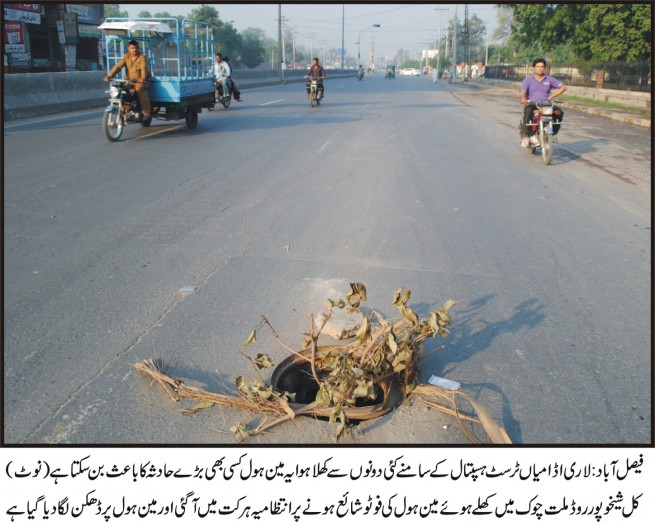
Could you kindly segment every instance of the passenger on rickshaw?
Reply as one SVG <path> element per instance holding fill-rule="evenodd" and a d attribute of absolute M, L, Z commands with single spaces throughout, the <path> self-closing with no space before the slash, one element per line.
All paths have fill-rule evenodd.
<path fill-rule="evenodd" d="M 105 82 L 110 81 L 124 66 L 127 72 L 126 76 L 128 80 L 136 81 L 134 88 L 137 94 L 141 108 L 142 116 L 145 122 L 151 121 L 151 106 L 148 91 L 148 80 L 150 76 L 148 69 L 147 59 L 144 54 L 140 52 L 139 43 L 135 40 L 130 40 L 128 44 L 128 54 L 124 55 L 116 65 L 111 69 L 109 73 L 104 79 Z"/>
<path fill-rule="evenodd" d="M 228 67 L 229 73 L 227 80 L 228 81 L 229 91 L 237 102 L 241 102 L 242 100 L 240 96 L 240 90 L 237 85 L 232 76 L 231 66 L 229 63 L 230 61 L 228 55 L 223 58 L 223 63 Z"/>

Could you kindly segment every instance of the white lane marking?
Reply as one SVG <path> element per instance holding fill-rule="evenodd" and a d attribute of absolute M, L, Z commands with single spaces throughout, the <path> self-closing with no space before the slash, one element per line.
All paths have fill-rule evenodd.
<path fill-rule="evenodd" d="M 333 143 L 333 141 L 332 139 L 328 139 L 320 148 L 318 151 L 318 153 L 322 153 L 329 145 Z"/>
<path fill-rule="evenodd" d="M 280 100 L 276 100 L 260 104 L 260 106 L 264 106 L 277 103 L 285 100 L 281 99 L 278 99 Z"/>
<path fill-rule="evenodd" d="M 134 138 L 126 140 L 125 139 L 126 142 L 149 138 L 149 137 L 179 129 L 184 127 L 184 125 L 174 125 L 174 126 L 167 128 L 163 128 L 162 130 L 155 132 L 151 132 L 146 135 L 142 136 L 138 136 Z"/>

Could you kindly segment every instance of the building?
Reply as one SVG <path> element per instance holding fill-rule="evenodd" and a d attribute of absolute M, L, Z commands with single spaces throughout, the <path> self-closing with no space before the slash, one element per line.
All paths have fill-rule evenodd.
<path fill-rule="evenodd" d="M 102 33 L 97 27 L 102 23 L 104 11 L 103 4 L 3 4 L 4 68 L 5 73 L 100 70 L 104 69 Z"/>

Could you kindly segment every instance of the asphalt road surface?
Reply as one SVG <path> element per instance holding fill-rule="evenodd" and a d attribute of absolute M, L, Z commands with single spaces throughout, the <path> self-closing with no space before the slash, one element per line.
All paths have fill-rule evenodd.
<path fill-rule="evenodd" d="M 100 109 L 8 123 L 4 128 L 4 437 L 6 444 L 67 444 L 234 443 L 228 427 L 239 421 L 256 426 L 259 416 L 216 406 L 187 417 L 178 411 L 195 403 L 172 403 L 162 388 L 135 372 L 131 365 L 152 356 L 163 359 L 170 374 L 212 391 L 233 389 L 236 376 L 255 379 L 254 370 L 238 350 L 265 314 L 286 343 L 299 348 L 311 312 L 321 312 L 324 298 L 346 294 L 351 281 L 363 282 L 368 290 L 367 307 L 393 318 L 392 295 L 401 285 L 412 290 L 410 305 L 422 316 L 451 298 L 458 301 L 446 347 L 424 361 L 421 382 L 436 374 L 461 383 L 518 444 L 648 444 L 651 432 L 651 132 L 568 111 L 550 167 L 520 147 L 516 128 L 521 108 L 514 93 L 497 89 L 477 89 L 409 76 L 388 80 L 376 75 L 327 81 L 324 104 L 311 109 L 301 83 L 244 91 L 244 103 L 201 114 L 195 131 L 178 122 L 154 121 L 150 128 L 128 127 L 119 143 L 104 139 Z M 411 400 L 390 414 L 355 426 L 342 442 L 357 444 L 466 444 L 455 420 Z M 252 444 L 332 442 L 334 425 L 303 417 L 250 440 Z M 289 353 L 263 329 L 249 350 L 270 354 L 277 363 Z"/>

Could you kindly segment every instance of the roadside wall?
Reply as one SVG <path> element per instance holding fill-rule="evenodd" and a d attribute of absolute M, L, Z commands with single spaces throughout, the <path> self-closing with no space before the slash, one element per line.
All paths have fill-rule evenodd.
<path fill-rule="evenodd" d="M 103 80 L 105 72 L 77 71 L 71 72 L 8 74 L 3 77 L 4 101 L 4 120 L 11 120 L 104 106 L 107 102 L 108 96 L 106 92 L 108 86 Z M 595 99 L 627 106 L 647 109 L 651 108 L 651 93 L 570 86 L 567 91 L 569 95 Z M 234 70 L 234 77 L 241 90 L 282 83 L 276 70 Z M 284 71 L 284 80 L 289 83 L 302 82 L 305 71 L 299 70 Z M 498 80 L 482 80 L 472 81 L 501 86 L 518 91 L 521 83 Z M 354 71 L 345 71 L 342 75 L 340 71 L 327 70 L 327 79 L 356 75 Z"/>
<path fill-rule="evenodd" d="M 651 109 L 651 94 L 647 92 L 629 91 L 621 91 L 610 89 L 603 89 L 590 87 L 568 86 L 566 95 L 592 99 L 612 103 L 616 103 L 624 106 L 645 109 Z M 485 84 L 505 87 L 509 89 L 516 89 L 517 97 L 521 83 L 501 80 L 485 79 L 473 80 L 474 83 L 480 81 Z"/>
<path fill-rule="evenodd" d="M 3 77 L 4 100 L 3 115 L 5 120 L 12 120 L 105 106 L 108 99 L 108 84 L 103 81 L 106 71 L 77 71 L 73 72 L 7 74 Z M 234 70 L 234 78 L 241 90 L 281 83 L 278 72 L 273 70 L 266 71 Z M 284 71 L 285 82 L 302 82 L 305 71 L 297 70 Z M 327 71 L 328 80 L 335 77 L 354 76 L 355 71 Z"/>

